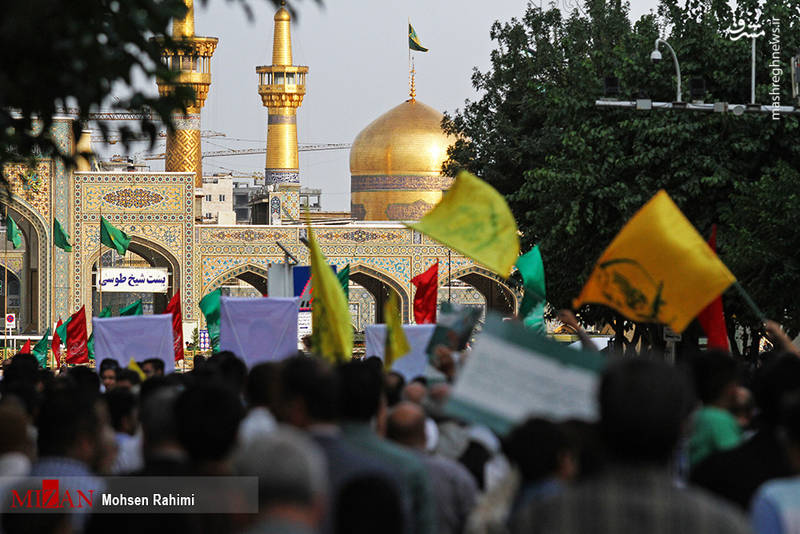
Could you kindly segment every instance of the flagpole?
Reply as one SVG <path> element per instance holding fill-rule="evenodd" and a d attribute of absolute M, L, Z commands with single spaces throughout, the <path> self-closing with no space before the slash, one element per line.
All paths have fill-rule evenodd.
<path fill-rule="evenodd" d="M 750 296 L 744 289 L 737 280 L 733 285 L 737 290 L 751 309 L 757 316 L 761 323 L 766 323 L 766 317 Z"/>
<path fill-rule="evenodd" d="M 3 286 L 4 304 L 4 324 L 3 355 L 3 360 L 5 360 L 7 353 L 7 340 L 8 336 L 7 319 L 8 297 L 8 286 L 7 282 L 8 278 L 7 274 L 8 268 L 7 254 L 8 234 L 8 218 L 7 207 L 6 205 L 5 212 L 6 238 L 4 242 L 4 282 Z"/>
<path fill-rule="evenodd" d="M 102 257 L 103 253 L 102 249 L 103 245 L 102 240 L 102 208 L 100 208 L 100 253 L 98 261 L 98 277 L 97 284 L 99 299 L 99 308 L 101 312 L 103 308 L 102 289 Z M 92 315 L 94 315 L 94 309 Z"/>
<path fill-rule="evenodd" d="M 452 285 L 451 270 L 451 252 L 448 248 L 448 303 L 451 303 L 451 289 Z"/>

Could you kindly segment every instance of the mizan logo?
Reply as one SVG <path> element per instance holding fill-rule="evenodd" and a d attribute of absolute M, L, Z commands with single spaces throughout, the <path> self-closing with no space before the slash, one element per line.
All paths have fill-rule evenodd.
<path fill-rule="evenodd" d="M 42 479 L 42 489 L 30 489 L 21 494 L 16 490 L 11 489 L 11 508 L 32 508 L 55 509 L 93 507 L 94 490 L 83 491 L 66 489 L 61 493 L 58 479 Z"/>

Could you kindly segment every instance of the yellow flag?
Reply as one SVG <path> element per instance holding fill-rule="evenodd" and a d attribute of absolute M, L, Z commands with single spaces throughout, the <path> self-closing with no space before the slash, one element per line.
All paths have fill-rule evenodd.
<path fill-rule="evenodd" d="M 131 357 L 129 362 L 127 368 L 136 372 L 142 381 L 144 381 L 148 378 L 144 372 L 134 359 L 135 358 Z"/>
<path fill-rule="evenodd" d="M 419 222 L 406 225 L 473 259 L 504 278 L 509 277 L 513 266 L 519 255 L 519 242 L 517 224 L 503 196 L 488 184 L 467 171 L 461 171 L 457 176 L 454 184 L 432 211 L 425 215 Z"/>
<path fill-rule="evenodd" d="M 308 237 L 311 261 L 312 283 L 312 346 L 315 353 L 334 362 L 348 361 L 352 358 L 353 340 L 352 320 L 348 304 L 341 285 L 336 275 L 328 264 L 314 236 L 314 233 L 309 225 L 308 230 Z"/>
<path fill-rule="evenodd" d="M 736 280 L 732 274 L 711 249 L 665 191 L 661 190 L 630 219 L 600 257 L 591 275 L 573 305 L 577 308 L 586 303 L 599 303 L 611 307 L 629 319 L 644 322 L 656 322 L 668 325 L 676 332 L 682 332 L 697 314 Z"/>
<path fill-rule="evenodd" d="M 385 348 L 384 355 L 384 369 L 389 370 L 395 361 L 408 353 L 411 349 L 404 331 L 401 318 L 399 312 L 399 305 L 395 293 L 391 292 L 389 299 L 385 302 L 384 309 L 384 314 L 386 326 Z"/>

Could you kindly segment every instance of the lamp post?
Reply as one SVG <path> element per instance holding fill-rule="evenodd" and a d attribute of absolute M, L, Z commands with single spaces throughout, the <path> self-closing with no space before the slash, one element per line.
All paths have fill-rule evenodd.
<path fill-rule="evenodd" d="M 661 43 L 666 46 L 672 55 L 676 70 L 677 76 L 677 81 L 676 102 L 682 102 L 681 79 L 681 75 L 680 68 L 676 53 L 666 40 L 657 38 L 654 45 L 654 49 L 651 53 L 650 58 L 653 62 L 658 62 L 663 58 L 658 48 Z"/>

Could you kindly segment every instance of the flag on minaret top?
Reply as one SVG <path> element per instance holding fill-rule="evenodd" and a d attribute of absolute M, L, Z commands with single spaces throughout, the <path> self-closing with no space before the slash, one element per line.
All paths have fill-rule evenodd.
<path fill-rule="evenodd" d="M 409 48 L 414 51 L 427 52 L 428 50 L 427 48 L 423 47 L 412 25 L 409 22 L 408 26 Z"/>

